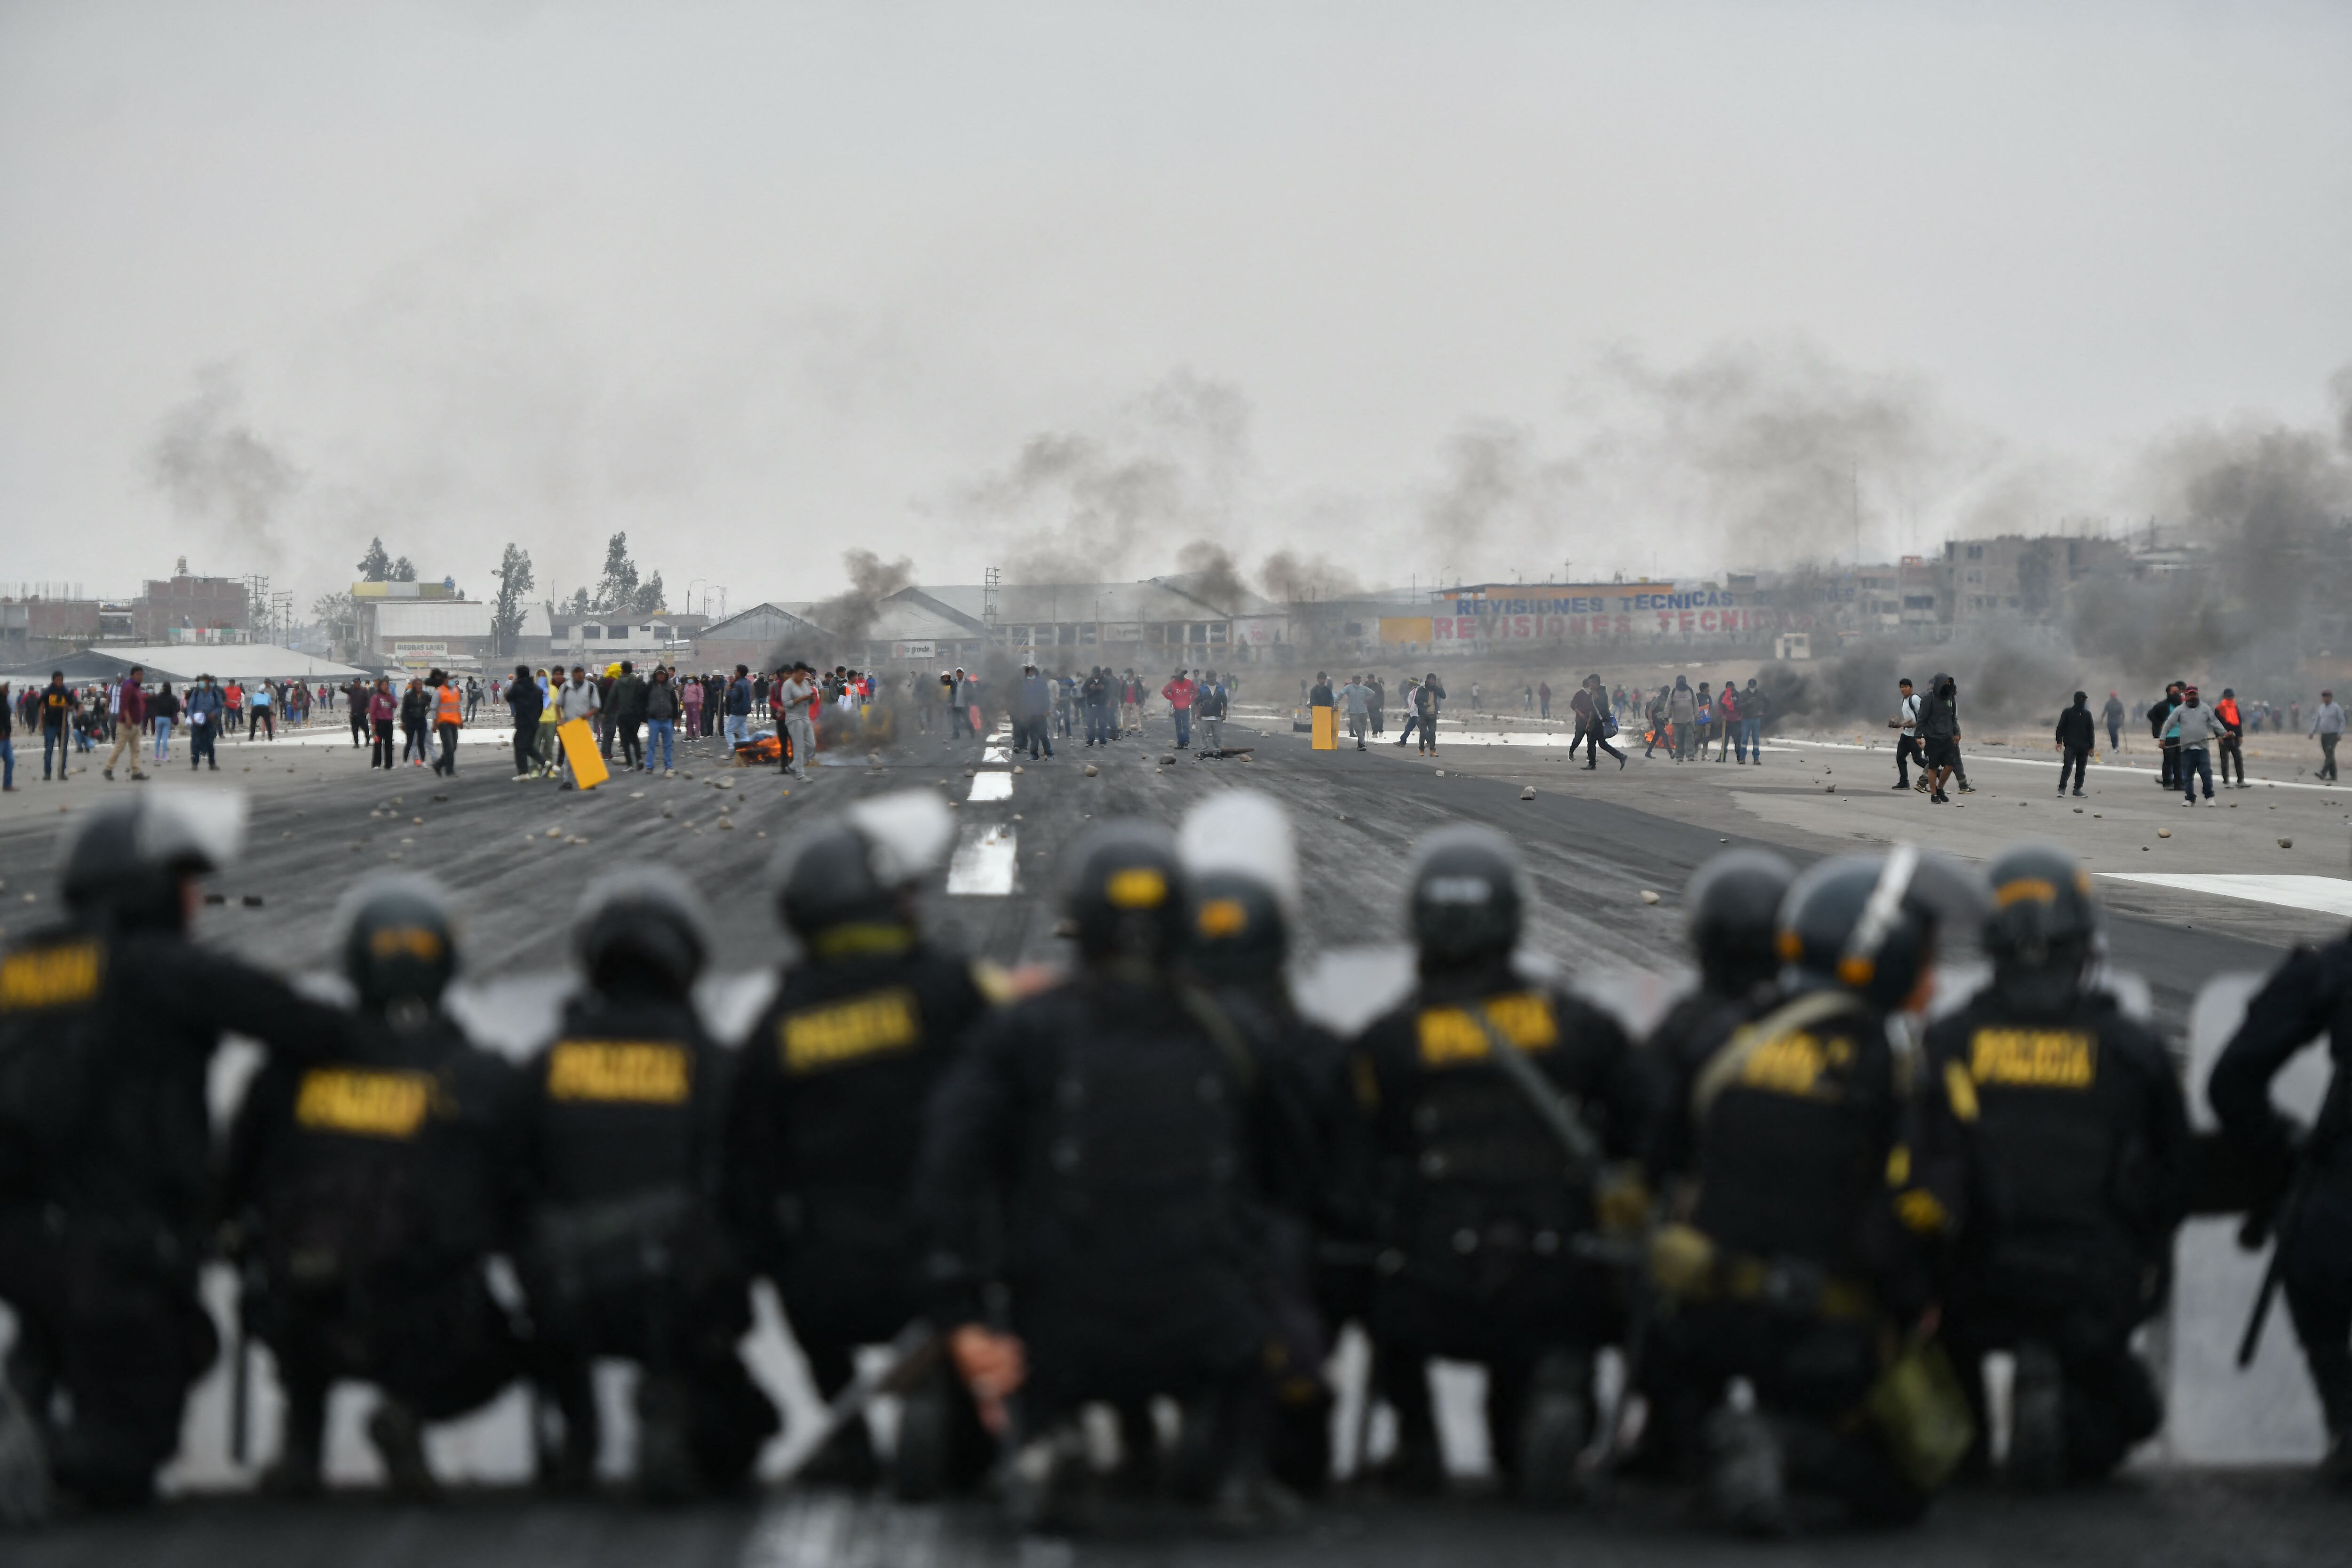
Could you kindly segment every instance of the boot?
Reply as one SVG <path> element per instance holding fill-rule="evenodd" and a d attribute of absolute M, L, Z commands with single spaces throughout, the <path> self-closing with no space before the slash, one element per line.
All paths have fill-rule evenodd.
<path fill-rule="evenodd" d="M 1560 1507 L 1580 1500 L 1586 1490 L 1578 1462 L 1590 1436 L 1589 1369 L 1581 1358 L 1570 1351 L 1552 1351 L 1537 1363 L 1516 1436 L 1516 1483 L 1520 1500 L 1538 1507 Z"/>
<path fill-rule="evenodd" d="M 391 1491 L 406 1500 L 422 1502 L 436 1500 L 440 1489 L 428 1463 L 423 1447 L 423 1424 L 407 1405 L 386 1396 L 366 1422 L 366 1434 L 385 1468 Z"/>
<path fill-rule="evenodd" d="M 636 1462 L 636 1489 L 649 1501 L 667 1504 L 688 1501 L 700 1489 L 691 1446 L 689 1394 L 680 1379 L 647 1373 L 639 1381 L 635 1400 L 639 1429 Z"/>
<path fill-rule="evenodd" d="M 285 1498 L 304 1499 L 316 1497 L 323 1488 L 322 1463 L 327 1391 L 322 1387 L 289 1385 L 286 1391 L 287 1405 L 279 1455 L 259 1479 L 263 1492 Z"/>
<path fill-rule="evenodd" d="M 2011 1397 L 2011 1427 L 2007 1463 L 2009 1479 L 2028 1491 L 2043 1492 L 2057 1489 L 2066 1479 L 2066 1452 L 2063 1382 L 2058 1360 L 2047 1345 L 2031 1342 L 2017 1346 Z"/>
<path fill-rule="evenodd" d="M 1708 1458 L 1705 1497 L 1708 1510 L 1721 1522 L 1746 1534 L 1769 1537 L 1785 1534 L 1790 1527 L 1785 1479 L 1785 1457 L 1778 1436 L 1762 1413 L 1723 1407 L 1708 1416 L 1704 1435 Z"/>
<path fill-rule="evenodd" d="M 1021 1533 L 1061 1534 L 1083 1528 L 1092 1521 L 1093 1510 L 1086 1489 L 1086 1450 L 1083 1434 L 1066 1422 L 1017 1449 L 1006 1466 L 1002 1488 L 1008 1521 Z"/>
<path fill-rule="evenodd" d="M 10 1379 L 0 1374 L 0 1527 L 28 1529 L 45 1523 L 51 1515 L 55 1500 L 46 1446 L 37 1424 Z"/>

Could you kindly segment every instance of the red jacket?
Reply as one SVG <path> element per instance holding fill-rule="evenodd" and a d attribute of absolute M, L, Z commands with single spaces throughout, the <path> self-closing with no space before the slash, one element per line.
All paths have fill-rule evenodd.
<path fill-rule="evenodd" d="M 1196 691 L 1195 684 L 1186 678 L 1178 678 L 1170 681 L 1162 689 L 1161 695 L 1170 700 L 1173 708 L 1178 710 L 1187 710 L 1192 707 Z"/>

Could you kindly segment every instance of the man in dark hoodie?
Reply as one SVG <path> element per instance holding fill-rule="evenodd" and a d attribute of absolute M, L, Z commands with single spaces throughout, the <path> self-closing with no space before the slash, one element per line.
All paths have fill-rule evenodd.
<path fill-rule="evenodd" d="M 1958 769 L 1960 730 L 1957 715 L 1957 682 L 1949 673 L 1938 673 L 1931 678 L 1927 694 L 1922 704 L 1919 727 L 1930 781 L 1930 800 L 1936 804 L 1949 804 L 1949 796 L 1944 792 L 1944 784 Z"/>
<path fill-rule="evenodd" d="M 2058 793 L 2062 797 L 2068 793 L 2067 782 L 2070 770 L 2074 780 L 2073 795 L 2083 796 L 2086 759 L 2095 744 L 2095 720 L 2087 706 L 2086 692 L 2075 691 L 2073 705 L 2060 714 L 2054 731 L 2054 742 L 2061 754 L 2061 775 Z"/>
<path fill-rule="evenodd" d="M 507 689 L 506 699 L 513 716 L 514 728 L 512 742 L 517 776 L 529 776 L 534 766 L 536 739 L 545 700 L 528 665 L 517 665 L 513 680 Z"/>
<path fill-rule="evenodd" d="M 2158 742 L 2160 749 L 2159 786 L 2167 789 L 2177 786 L 2179 742 L 2165 741 L 2165 732 L 2175 709 L 2180 706 L 2182 682 L 2168 682 L 2163 698 L 2148 709 L 2146 716 L 2149 725 L 2152 738 Z"/>

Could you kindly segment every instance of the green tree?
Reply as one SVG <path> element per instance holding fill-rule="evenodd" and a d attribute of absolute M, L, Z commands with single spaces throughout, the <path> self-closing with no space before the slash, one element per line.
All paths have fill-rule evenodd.
<path fill-rule="evenodd" d="M 524 619 L 525 596 L 536 585 L 530 556 L 513 542 L 507 543 L 500 563 L 493 574 L 499 584 L 494 603 L 492 624 L 494 656 L 501 656 L 514 651 Z"/>
<path fill-rule="evenodd" d="M 638 584 L 637 572 L 627 552 L 625 532 L 616 532 L 609 538 L 606 560 L 591 605 L 598 613 L 626 613 L 635 605 Z"/>
<path fill-rule="evenodd" d="M 383 582 L 391 579 L 394 564 L 379 537 L 372 537 L 368 550 L 357 565 L 362 580 L 368 582 Z"/>
<path fill-rule="evenodd" d="M 656 616 L 666 613 L 666 590 L 660 574 L 656 571 L 635 589 L 633 600 L 628 607 L 634 614 Z"/>
<path fill-rule="evenodd" d="M 415 582 L 417 577 L 417 570 L 404 554 L 391 565 L 389 572 L 389 580 L 395 582 Z"/>

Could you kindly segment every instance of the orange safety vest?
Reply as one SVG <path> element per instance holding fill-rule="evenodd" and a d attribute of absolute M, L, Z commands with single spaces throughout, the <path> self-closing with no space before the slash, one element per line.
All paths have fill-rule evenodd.
<path fill-rule="evenodd" d="M 441 724 L 462 725 L 462 703 L 460 691 L 452 686 L 446 685 L 437 690 L 437 722 Z"/>

